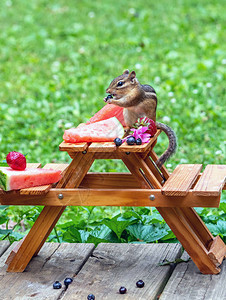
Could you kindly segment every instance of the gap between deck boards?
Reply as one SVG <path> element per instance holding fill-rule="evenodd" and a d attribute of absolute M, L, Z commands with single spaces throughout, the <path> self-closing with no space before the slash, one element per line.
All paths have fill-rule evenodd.
<path fill-rule="evenodd" d="M 38 256 L 34 257 L 26 269 L 24 273 L 6 273 L 6 267 L 4 263 L 7 257 L 15 244 L 10 246 L 7 241 L 0 241 L 0 299 L 8 300 L 25 300 L 30 299 L 41 300 L 45 299 L 56 300 L 86 300 L 89 293 L 93 293 L 97 300 L 127 300 L 149 300 L 153 299 L 168 300 L 202 299 L 209 300 L 211 299 L 218 300 L 226 299 L 226 294 L 223 283 L 226 271 L 224 267 L 219 275 L 202 275 L 191 260 L 187 263 L 178 264 L 174 270 L 175 265 L 159 266 L 159 264 L 165 260 L 172 261 L 181 256 L 181 248 L 180 244 L 99 244 L 95 250 L 94 244 L 45 243 Z M 63 288 L 55 291 L 52 287 L 53 282 L 57 280 L 63 283 L 64 278 L 72 276 L 74 280 L 67 290 Z M 136 281 L 140 279 L 144 280 L 145 284 L 144 288 L 140 289 L 136 287 Z M 121 285 L 127 287 L 127 294 L 121 295 L 117 292 Z M 182 257 L 187 261 L 188 257 L 185 252 Z"/>

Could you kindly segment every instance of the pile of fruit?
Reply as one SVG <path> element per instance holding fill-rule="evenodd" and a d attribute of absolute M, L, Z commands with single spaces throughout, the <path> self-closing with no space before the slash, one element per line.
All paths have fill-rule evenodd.
<path fill-rule="evenodd" d="M 128 145 L 140 145 L 149 141 L 152 136 L 156 133 L 157 129 L 154 121 L 150 119 L 146 118 L 142 118 L 137 120 L 128 136 L 125 138 L 123 138 L 124 134 L 124 129 L 125 123 L 123 115 L 123 108 L 112 104 L 107 104 L 99 111 L 85 124 L 81 124 L 76 128 L 72 128 L 65 130 L 63 137 L 64 141 L 68 143 L 91 142 L 104 142 L 115 141 L 116 146 L 120 146 L 124 142 L 126 141 Z"/>

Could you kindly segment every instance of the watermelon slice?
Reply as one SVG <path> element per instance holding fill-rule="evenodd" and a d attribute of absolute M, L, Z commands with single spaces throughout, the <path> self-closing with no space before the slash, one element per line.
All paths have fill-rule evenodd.
<path fill-rule="evenodd" d="M 107 104 L 101 109 L 92 117 L 90 119 L 86 124 L 94 123 L 99 121 L 108 119 L 112 117 L 116 117 L 123 126 L 125 126 L 125 123 L 123 115 L 123 108 L 115 105 L 113 104 Z"/>
<path fill-rule="evenodd" d="M 22 171 L 14 170 L 12 168 L 8 167 L 0 167 L 0 186 L 4 191 L 15 190 L 31 187 L 49 184 L 54 183 L 59 181 L 61 177 L 61 171 L 54 170 L 52 169 L 30 168 L 26 168 L 26 169 Z"/>
<path fill-rule="evenodd" d="M 108 119 L 78 127 L 65 130 L 63 137 L 64 141 L 69 143 L 88 142 L 105 142 L 112 141 L 117 137 L 122 138 L 124 134 L 124 129 L 122 125 L 118 120 L 116 117 L 113 117 Z"/>

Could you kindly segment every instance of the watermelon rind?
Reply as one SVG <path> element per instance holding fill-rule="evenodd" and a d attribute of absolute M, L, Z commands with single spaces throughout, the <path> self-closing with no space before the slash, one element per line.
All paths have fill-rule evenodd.
<path fill-rule="evenodd" d="M 9 188 L 8 184 L 9 182 L 7 175 L 7 174 L 4 173 L 3 170 L 0 169 L 0 188 L 2 188 L 4 190 L 8 190 Z"/>

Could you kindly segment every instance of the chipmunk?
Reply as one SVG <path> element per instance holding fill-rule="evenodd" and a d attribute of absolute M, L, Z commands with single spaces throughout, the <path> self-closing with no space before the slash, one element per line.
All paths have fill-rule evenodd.
<path fill-rule="evenodd" d="M 163 167 L 162 166 L 176 150 L 177 144 L 176 140 L 176 136 L 173 130 L 168 126 L 162 123 L 156 121 L 157 96 L 154 88 L 149 85 L 144 84 L 140 84 L 136 76 L 135 71 L 129 72 L 129 70 L 125 70 L 122 75 L 115 78 L 110 84 L 106 91 L 109 95 L 103 99 L 104 101 L 110 104 L 114 104 L 120 106 L 124 108 L 123 112 L 124 118 L 127 128 L 127 132 L 137 120 L 139 118 L 143 117 L 147 117 L 155 121 L 157 128 L 165 132 L 168 137 L 169 141 L 169 145 L 167 150 L 162 154 L 156 163 L 159 168 Z"/>

